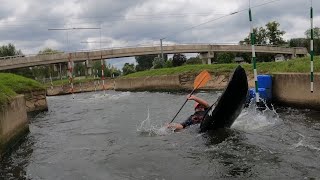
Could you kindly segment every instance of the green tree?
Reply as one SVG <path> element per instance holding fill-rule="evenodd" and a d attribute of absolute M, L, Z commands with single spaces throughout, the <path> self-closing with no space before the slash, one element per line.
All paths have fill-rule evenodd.
<path fill-rule="evenodd" d="M 136 66 L 132 63 L 133 64 L 125 63 L 122 69 L 123 73 L 123 75 L 125 75 L 136 72 L 135 67 Z"/>
<path fill-rule="evenodd" d="M 45 49 L 38 52 L 38 55 L 50 54 L 63 53 L 57 50 L 54 50 L 50 48 L 45 48 Z"/>
<path fill-rule="evenodd" d="M 0 47 L 0 57 L 11 56 L 22 55 L 24 54 L 20 51 L 22 50 L 17 50 L 15 46 L 13 44 L 9 43 L 8 45 L 4 45 Z"/>
<path fill-rule="evenodd" d="M 163 60 L 159 57 L 155 57 L 153 63 L 153 67 L 151 68 L 156 69 L 163 68 L 165 65 L 165 61 Z"/>
<path fill-rule="evenodd" d="M 274 21 L 270 22 L 269 21 L 266 25 L 266 33 L 268 37 L 269 41 L 269 44 L 276 45 L 281 45 L 285 43 L 284 39 L 282 37 L 285 33 L 285 31 L 283 31 L 279 30 L 280 24 L 278 22 Z"/>
<path fill-rule="evenodd" d="M 217 53 L 216 59 L 217 63 L 232 63 L 235 58 L 235 54 L 234 53 L 224 52 L 222 53 Z"/>
<path fill-rule="evenodd" d="M 177 54 L 174 54 L 172 59 L 172 63 L 174 67 L 183 65 L 186 61 L 187 59 L 185 55 L 180 53 L 175 53 Z"/>
<path fill-rule="evenodd" d="M 195 56 L 197 57 L 190 57 L 186 62 L 186 64 L 202 64 L 202 61 L 199 56 Z"/>
<path fill-rule="evenodd" d="M 139 71 L 149 70 L 153 65 L 153 61 L 156 56 L 157 58 L 157 55 L 144 55 L 140 56 L 135 56 L 135 59 L 137 63 L 136 70 Z"/>
<path fill-rule="evenodd" d="M 84 63 L 82 62 L 77 62 L 79 63 L 75 63 L 74 68 L 74 74 L 77 76 L 84 76 L 86 72 L 86 67 Z"/>
<path fill-rule="evenodd" d="M 314 35 L 313 33 L 314 39 L 320 39 L 320 28 L 319 27 L 315 27 L 314 30 Z M 306 36 L 309 40 L 311 37 L 311 29 L 308 29 L 305 33 Z"/>
<path fill-rule="evenodd" d="M 254 28 L 253 31 L 255 35 L 255 44 L 268 45 L 268 44 L 273 45 L 281 45 L 285 44 L 285 42 L 282 36 L 285 34 L 285 31 L 283 31 L 279 30 L 280 25 L 278 22 L 274 21 L 270 22 L 268 22 L 265 26 L 267 27 L 265 28 L 261 27 L 257 28 Z M 244 40 L 239 42 L 239 44 L 243 45 L 247 45 L 251 44 L 250 37 L 250 33 Z"/>

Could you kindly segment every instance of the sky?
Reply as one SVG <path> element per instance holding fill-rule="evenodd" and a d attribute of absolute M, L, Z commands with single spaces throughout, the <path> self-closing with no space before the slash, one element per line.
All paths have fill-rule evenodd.
<path fill-rule="evenodd" d="M 252 9 L 253 27 L 261 27 L 271 21 L 276 21 L 280 23 L 280 30 L 285 30 L 284 40 L 294 38 L 305 37 L 304 33 L 310 26 L 310 12 L 311 0 L 250 0 L 204 0 L 199 1 L 193 0 L 93 0 L 30 0 L 26 1 L 16 0 L 0 0 L 0 46 L 12 43 L 26 55 L 35 54 L 46 48 L 67 52 L 107 49 L 132 46 L 158 46 L 161 38 L 164 38 L 163 44 L 189 44 L 193 43 L 216 44 L 234 44 L 245 38 L 250 33 L 250 25 L 248 12 L 249 4 Z M 320 0 L 313 0 L 312 4 L 314 9 L 314 27 L 320 27 Z M 125 62 L 134 63 L 134 57 L 107 60 L 107 62 L 121 69 Z"/>

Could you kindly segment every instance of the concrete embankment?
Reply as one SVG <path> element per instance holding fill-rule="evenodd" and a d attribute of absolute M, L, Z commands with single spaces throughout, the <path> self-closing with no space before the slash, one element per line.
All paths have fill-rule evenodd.
<path fill-rule="evenodd" d="M 0 110 L 0 157 L 7 149 L 11 147 L 23 136 L 29 131 L 27 115 L 26 107 L 25 102 L 24 95 L 18 95 L 10 101 L 10 103 L 3 105 Z"/>
<path fill-rule="evenodd" d="M 87 92 L 96 91 L 100 91 L 104 89 L 106 90 L 113 89 L 114 89 L 114 80 L 112 79 L 107 79 L 106 78 L 104 88 L 103 85 L 102 80 L 96 80 L 91 82 L 87 82 L 74 84 L 73 88 L 73 92 L 76 93 Z M 52 96 L 70 94 L 71 92 L 71 88 L 69 84 L 65 84 L 63 85 L 55 86 L 47 88 L 46 95 L 48 96 Z"/>
<path fill-rule="evenodd" d="M 310 94 L 310 74 L 306 73 L 282 73 L 282 74 L 273 74 L 273 98 L 276 103 L 289 106 L 310 108 L 313 109 L 320 109 L 320 74 L 316 74 L 315 77 L 314 92 Z M 197 74 L 187 73 L 189 74 L 155 76 L 149 77 L 129 78 L 107 79 L 105 82 L 105 89 L 113 89 L 119 91 L 179 91 L 192 90 L 194 81 Z M 223 90 L 229 82 L 229 75 L 222 75 L 212 74 L 212 79 L 207 83 L 205 87 L 200 88 L 200 90 Z M 91 82 L 83 83 L 82 86 L 78 85 L 75 85 L 74 92 L 81 92 L 98 90 L 102 90 L 102 83 L 97 81 L 95 83 Z M 47 95 L 58 95 L 70 93 L 70 85 L 65 85 L 47 89 Z M 248 74 L 248 79 L 249 87 L 254 87 L 254 79 L 252 74 Z"/>
<path fill-rule="evenodd" d="M 29 129 L 28 122 L 27 113 L 42 111 L 48 110 L 48 107 L 46 99 L 46 94 L 45 90 L 40 90 L 36 91 L 28 92 L 17 96 L 10 100 L 10 102 L 5 104 L 1 106 L 0 113 L 0 156 L 13 146 L 24 136 L 28 133 Z"/>
<path fill-rule="evenodd" d="M 312 94 L 310 91 L 310 73 L 282 73 L 280 74 L 273 74 L 273 97 L 275 102 L 285 105 L 307 108 L 320 110 L 320 74 L 314 74 L 314 91 Z"/>

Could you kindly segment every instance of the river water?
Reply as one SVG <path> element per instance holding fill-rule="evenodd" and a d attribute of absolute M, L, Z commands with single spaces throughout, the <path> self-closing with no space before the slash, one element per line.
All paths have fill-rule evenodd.
<path fill-rule="evenodd" d="M 230 129 L 201 134 L 197 133 L 200 128 L 196 125 L 179 132 L 172 132 L 161 127 L 165 122 L 169 122 L 179 109 L 186 98 L 186 94 L 153 93 L 147 92 L 122 92 L 109 91 L 103 92 L 76 94 L 73 100 L 72 95 L 48 97 L 49 111 L 38 114 L 30 118 L 30 132 L 20 146 L 2 159 L 0 167 L 0 179 L 73 179 L 77 180 L 86 179 L 102 179 L 115 180 L 138 179 L 155 180 L 188 179 L 320 179 L 320 113 L 314 111 L 289 108 L 274 108 L 276 110 L 256 111 L 254 107 L 249 107 L 243 111 Z M 182 121 L 192 112 L 193 102 L 188 102 L 174 122 Z M 213 103 L 221 93 L 217 92 L 203 93 L 197 95 Z"/>

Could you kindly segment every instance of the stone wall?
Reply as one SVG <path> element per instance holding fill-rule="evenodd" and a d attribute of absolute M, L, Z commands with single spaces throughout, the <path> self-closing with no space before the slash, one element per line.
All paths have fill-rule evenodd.
<path fill-rule="evenodd" d="M 22 95 L 18 95 L 9 103 L 5 105 L 0 108 L 0 157 L 6 150 L 7 149 L 12 146 L 25 134 L 29 131 L 27 115 L 24 96 Z"/>
<path fill-rule="evenodd" d="M 320 110 L 320 74 L 314 74 L 314 91 L 312 94 L 310 91 L 310 73 L 287 73 L 285 74 L 273 74 L 273 97 L 275 102 L 280 103 L 286 105 L 302 107 L 316 109 Z"/>
<path fill-rule="evenodd" d="M 39 91 L 33 91 L 29 93 L 24 93 L 26 102 L 26 111 L 29 112 L 43 111 L 48 110 L 48 107 L 46 97 L 46 92 L 45 90 L 41 90 Z"/>

